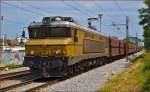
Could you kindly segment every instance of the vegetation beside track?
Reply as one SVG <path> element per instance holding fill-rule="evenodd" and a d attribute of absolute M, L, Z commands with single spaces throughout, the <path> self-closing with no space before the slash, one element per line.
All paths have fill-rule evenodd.
<path fill-rule="evenodd" d="M 22 67 L 22 65 L 14 64 L 8 64 L 2 67 L 0 67 L 1 72 L 2 71 L 5 70 L 9 70 L 10 69 Z"/>
<path fill-rule="evenodd" d="M 150 51 L 146 51 L 145 54 L 142 55 L 136 59 L 136 60 L 130 68 L 126 70 L 122 73 L 118 75 L 115 79 L 111 80 L 110 80 L 98 91 L 101 92 L 150 92 L 150 56 L 149 58 L 150 54 Z"/>

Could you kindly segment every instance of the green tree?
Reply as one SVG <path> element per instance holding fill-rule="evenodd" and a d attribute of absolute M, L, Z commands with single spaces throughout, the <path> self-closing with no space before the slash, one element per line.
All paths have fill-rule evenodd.
<path fill-rule="evenodd" d="M 143 34 L 144 38 L 144 42 L 145 46 L 146 49 L 150 48 L 150 0 L 145 0 L 145 4 L 147 5 L 147 8 L 143 8 L 139 9 L 139 14 L 140 12 L 139 18 L 141 19 L 139 23 L 139 24 L 143 26 L 144 32 L 144 36 Z"/>

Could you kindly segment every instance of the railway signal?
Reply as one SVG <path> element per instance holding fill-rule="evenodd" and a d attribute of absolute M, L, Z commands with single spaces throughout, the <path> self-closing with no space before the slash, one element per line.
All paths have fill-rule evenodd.
<path fill-rule="evenodd" d="M 98 18 L 91 17 L 89 18 L 88 19 L 88 27 L 92 29 L 96 30 L 96 27 L 92 26 L 92 22 L 96 20 L 97 22 Z"/>

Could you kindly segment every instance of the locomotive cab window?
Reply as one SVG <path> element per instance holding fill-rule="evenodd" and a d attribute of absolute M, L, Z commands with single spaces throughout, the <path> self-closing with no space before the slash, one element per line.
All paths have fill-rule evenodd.
<path fill-rule="evenodd" d="M 46 27 L 42 28 L 43 27 L 39 28 L 29 28 L 29 37 L 32 38 L 41 38 L 39 39 L 43 38 L 47 38 L 58 37 L 56 38 L 61 37 L 71 37 L 71 30 L 70 29 L 72 28 L 64 27 Z"/>

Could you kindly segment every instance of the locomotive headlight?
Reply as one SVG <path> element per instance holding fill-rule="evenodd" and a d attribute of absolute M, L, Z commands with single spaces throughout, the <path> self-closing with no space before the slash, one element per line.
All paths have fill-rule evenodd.
<path fill-rule="evenodd" d="M 64 55 L 66 52 L 64 50 L 60 49 L 54 49 L 51 54 L 52 55 Z"/>
<path fill-rule="evenodd" d="M 52 55 L 63 55 L 64 53 L 64 51 L 60 49 L 57 49 L 52 51 Z"/>
<path fill-rule="evenodd" d="M 31 56 L 32 55 L 35 53 L 32 49 L 30 52 Z"/>
<path fill-rule="evenodd" d="M 62 51 L 59 49 L 58 48 L 55 52 L 56 55 L 62 54 Z"/>

